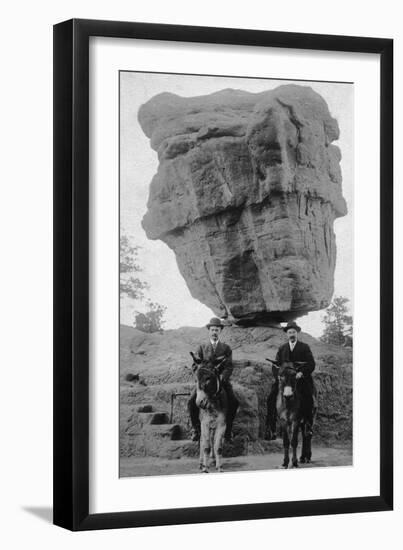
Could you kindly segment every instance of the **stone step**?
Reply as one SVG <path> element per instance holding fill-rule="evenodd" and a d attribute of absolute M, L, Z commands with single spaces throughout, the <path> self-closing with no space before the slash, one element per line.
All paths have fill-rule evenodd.
<path fill-rule="evenodd" d="M 194 382 L 192 383 L 180 383 L 158 384 L 146 386 L 122 386 L 120 390 L 120 402 L 123 404 L 133 405 L 137 407 L 150 404 L 151 406 L 155 403 L 167 404 L 170 405 L 171 401 L 171 395 L 179 393 L 190 393 L 194 388 Z M 183 396 L 183 400 L 186 400 L 186 396 Z"/>
<path fill-rule="evenodd" d="M 141 416 L 140 418 L 142 423 L 144 424 L 157 425 L 164 425 L 169 423 L 169 416 L 167 412 L 140 412 Z"/>
<path fill-rule="evenodd" d="M 139 413 L 149 413 L 153 411 L 153 407 L 152 404 L 141 404 L 136 407 L 136 411 Z"/>

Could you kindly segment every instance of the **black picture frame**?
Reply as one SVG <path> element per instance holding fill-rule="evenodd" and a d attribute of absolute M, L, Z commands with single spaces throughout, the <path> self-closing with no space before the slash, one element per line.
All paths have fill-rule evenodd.
<path fill-rule="evenodd" d="M 391 510 L 393 503 L 393 241 L 393 39 L 318 35 L 281 32 L 73 19 L 54 26 L 54 524 L 72 530 L 84 530 L 194 523 Z M 93 514 L 89 513 L 89 239 L 89 42 L 91 36 L 271 47 L 380 54 L 380 95 L 381 99 L 380 146 L 381 271 L 380 308 L 381 375 L 380 380 L 380 481 L 379 494 L 367 497 L 220 506 Z"/>

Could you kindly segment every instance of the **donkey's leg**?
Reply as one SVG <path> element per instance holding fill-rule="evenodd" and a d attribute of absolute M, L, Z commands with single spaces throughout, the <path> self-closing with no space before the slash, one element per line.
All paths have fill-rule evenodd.
<path fill-rule="evenodd" d="M 202 470 L 205 474 L 209 472 L 209 460 L 210 446 L 210 442 L 208 437 L 206 437 L 203 442 L 203 465 Z"/>
<path fill-rule="evenodd" d="M 307 426 L 308 430 L 307 431 L 307 449 L 306 456 L 307 462 L 311 462 L 312 454 L 312 449 L 311 444 L 314 426 L 316 420 L 317 412 L 317 395 L 315 395 L 314 402 L 314 404 L 312 416 L 312 423 Z"/>
<path fill-rule="evenodd" d="M 302 447 L 300 459 L 300 463 L 305 463 L 306 459 L 306 444 L 305 421 L 304 421 L 301 426 L 302 442 Z"/>
<path fill-rule="evenodd" d="M 308 464 L 309 463 L 311 462 L 312 454 L 311 446 L 312 434 L 312 427 L 308 422 L 305 427 L 306 448 L 305 456 L 305 460 Z"/>
<path fill-rule="evenodd" d="M 200 426 L 201 430 L 199 442 L 199 466 L 200 470 L 203 470 L 204 464 L 204 454 L 203 447 L 204 449 L 203 442 L 205 437 L 205 433 L 204 418 L 203 420 L 201 413 L 200 416 Z"/>
<path fill-rule="evenodd" d="M 210 431 L 210 440 L 209 438 L 210 446 L 210 456 L 209 454 L 210 464 L 211 466 L 216 463 L 215 446 L 215 434 L 216 430 L 213 428 L 211 428 Z"/>
<path fill-rule="evenodd" d="M 210 449 L 209 420 L 204 418 L 202 422 L 201 429 L 201 436 L 200 441 L 202 461 L 202 471 L 208 474 L 208 460 Z"/>
<path fill-rule="evenodd" d="M 286 422 L 281 422 L 281 426 L 283 437 L 284 456 L 283 465 L 282 463 L 283 468 L 288 468 L 289 460 L 289 449 L 290 441 L 288 429 L 288 426 Z"/>
<path fill-rule="evenodd" d="M 203 446 L 202 442 L 203 440 L 201 435 L 199 442 L 199 469 L 202 470 L 203 470 L 204 458 L 203 450 Z"/>
<path fill-rule="evenodd" d="M 291 426 L 291 430 L 292 436 L 291 435 L 292 456 L 292 466 L 294 467 L 298 467 L 297 451 L 298 443 L 299 422 L 297 421 L 293 421 Z"/>
<path fill-rule="evenodd" d="M 312 431 L 315 425 L 318 409 L 318 397 L 319 397 L 317 389 L 315 387 L 313 394 L 313 398 L 312 415 L 311 429 Z"/>
<path fill-rule="evenodd" d="M 215 435 L 214 446 L 214 450 L 216 462 L 216 467 L 217 471 L 221 472 L 223 471 L 222 466 L 222 455 L 224 439 L 226 428 L 225 415 L 223 414 L 217 418 L 217 425 Z"/>
<path fill-rule="evenodd" d="M 309 463 L 311 462 L 312 454 L 311 439 L 312 441 L 313 429 L 315 424 L 318 408 L 318 393 L 315 387 L 313 392 L 312 407 L 312 413 L 309 418 L 305 423 L 306 445 L 306 452 L 305 454 L 306 462 Z"/>

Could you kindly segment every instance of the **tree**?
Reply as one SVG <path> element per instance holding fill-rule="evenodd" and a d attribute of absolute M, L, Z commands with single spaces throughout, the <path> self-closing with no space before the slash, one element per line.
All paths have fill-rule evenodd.
<path fill-rule="evenodd" d="M 138 263 L 138 252 L 141 247 L 132 245 L 128 237 L 123 234 L 120 238 L 120 296 L 126 296 L 135 300 L 139 300 L 144 298 L 143 290 L 148 289 L 149 285 L 145 282 L 141 281 L 138 277 L 133 275 L 142 271 Z"/>
<path fill-rule="evenodd" d="M 149 289 L 149 284 L 141 279 L 138 275 L 142 270 L 138 262 L 139 246 L 134 245 L 126 235 L 120 236 L 120 297 L 127 297 L 138 302 L 142 302 L 145 297 L 144 291 Z M 168 308 L 150 300 L 147 300 L 145 313 L 136 311 L 134 325 L 137 329 L 147 333 L 161 331 L 164 324 L 163 316 Z"/>
<path fill-rule="evenodd" d="M 340 296 L 336 296 L 333 300 L 331 304 L 326 310 L 326 314 L 322 319 L 325 325 L 325 328 L 320 340 L 326 343 L 338 345 L 352 345 L 352 316 L 347 314 L 348 310 L 347 303 L 349 302 L 348 298 Z"/>
<path fill-rule="evenodd" d="M 147 305 L 149 309 L 144 313 L 140 312 L 136 312 L 134 325 L 136 329 L 147 333 L 160 332 L 163 330 L 163 325 L 165 322 L 163 318 L 167 308 L 157 303 L 148 300 Z"/>

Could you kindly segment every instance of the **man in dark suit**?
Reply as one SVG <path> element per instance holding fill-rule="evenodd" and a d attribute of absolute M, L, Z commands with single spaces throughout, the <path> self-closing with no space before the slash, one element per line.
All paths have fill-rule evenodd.
<path fill-rule="evenodd" d="M 305 343 L 302 342 L 297 338 L 301 329 L 294 321 L 289 323 L 282 329 L 286 332 L 288 341 L 280 347 L 277 353 L 275 360 L 279 367 L 285 362 L 302 362 L 306 364 L 299 366 L 299 371 L 296 376 L 303 391 L 307 396 L 308 403 L 311 403 L 310 410 L 313 411 L 313 380 L 311 375 L 315 368 L 315 362 L 310 347 Z M 276 398 L 278 391 L 278 370 L 274 366 L 272 371 L 275 379 L 268 398 L 267 405 L 267 415 L 269 432 L 268 439 L 276 439 Z"/>
<path fill-rule="evenodd" d="M 200 359 L 218 363 L 224 356 L 226 359 L 224 365 L 224 369 L 221 374 L 221 378 L 222 386 L 227 395 L 228 405 L 226 424 L 225 440 L 230 443 L 232 435 L 232 426 L 239 404 L 237 398 L 235 397 L 230 379 L 233 370 L 232 357 L 232 351 L 230 346 L 220 341 L 219 337 L 224 326 L 218 318 L 212 318 L 206 326 L 209 332 L 209 341 L 200 345 L 195 353 Z M 200 438 L 200 430 L 199 409 L 196 404 L 196 388 L 192 393 L 188 403 L 188 409 L 192 425 L 192 440 L 197 442 Z"/>

